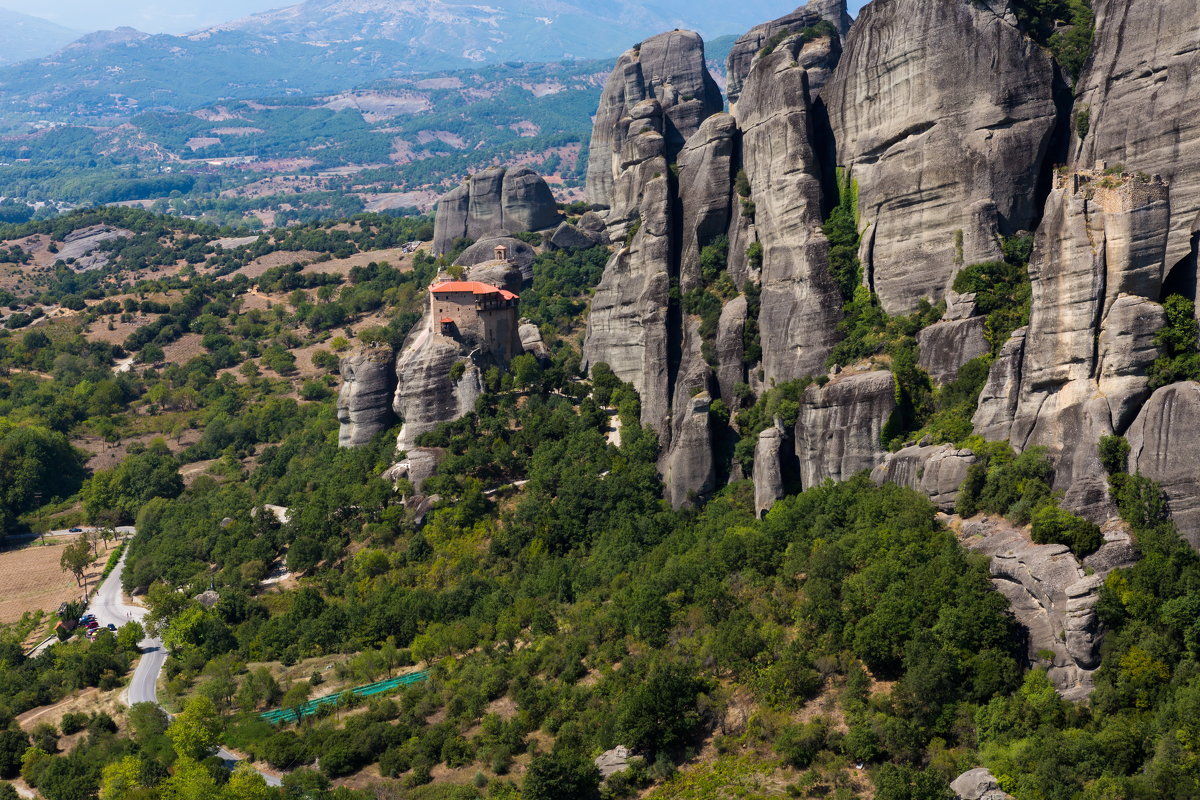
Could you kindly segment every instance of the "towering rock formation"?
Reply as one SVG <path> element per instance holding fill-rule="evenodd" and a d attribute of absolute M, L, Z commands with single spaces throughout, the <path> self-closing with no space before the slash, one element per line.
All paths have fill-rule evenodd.
<path fill-rule="evenodd" d="M 727 58 L 727 83 L 726 92 L 731 105 L 739 101 L 745 79 L 758 52 L 775 36 L 801 32 L 808 28 L 814 28 L 823 20 L 832 24 L 840 37 L 844 38 L 850 29 L 851 19 L 848 13 L 846 0 L 813 0 L 782 17 L 756 26 L 736 40 Z M 810 90 L 815 94 L 819 92 L 834 65 L 830 64 L 828 69 L 810 75 Z"/>
<path fill-rule="evenodd" d="M 1019 450 L 1035 445 L 1046 446 L 1056 466 L 1058 488 L 1068 489 L 1068 504 L 1093 513 L 1107 501 L 1105 482 L 1095 449 L 1100 435 L 1126 432 L 1149 393 L 1146 373 L 1157 354 L 1152 335 L 1165 321 L 1159 299 L 1170 212 L 1165 184 L 1087 171 L 1060 177 L 1048 200 L 1031 261 L 1032 307 L 1029 329 L 1017 332 L 993 367 L 974 419 L 976 432 L 991 440 L 1008 439 Z"/>
<path fill-rule="evenodd" d="M 1187 283 L 1187 293 L 1195 296 L 1195 264 L 1191 258 L 1193 224 L 1200 212 L 1200 94 L 1197 83 L 1200 66 L 1200 25 L 1194 0 L 1158 0 L 1154 2 L 1132 2 L 1128 0 L 1092 0 L 1097 22 L 1092 58 L 1078 84 L 1075 133 L 1077 161 L 1083 165 L 1103 160 L 1151 175 L 1161 174 L 1170 186 L 1171 221 L 1166 258 L 1168 272 L 1177 267 L 1190 268 L 1192 274 L 1179 277 Z"/>
<path fill-rule="evenodd" d="M 863 243 L 861 253 L 865 277 L 888 313 L 909 313 L 921 297 L 940 300 L 960 266 L 999 257 L 999 235 L 1030 228 L 1038 213 L 1036 190 L 1058 114 L 1053 97 L 1054 69 L 1047 54 L 1020 31 L 1006 1 L 890 0 L 868 4 L 852 27 L 841 59 L 822 95 L 837 142 L 837 160 L 858 184 Z"/>
<path fill-rule="evenodd" d="M 1200 383 L 1184 382 L 1157 389 L 1145 405 L 1126 435 L 1131 447 L 1129 462 L 1129 472 L 1139 472 L 1160 484 L 1166 493 L 1170 512 L 1180 532 L 1195 549 L 1200 550 Z"/>
<path fill-rule="evenodd" d="M 616 176 L 622 171 L 626 142 L 646 128 L 638 121 L 646 118 L 632 111 L 649 100 L 656 100 L 662 111 L 661 133 L 664 139 L 664 156 L 672 161 L 703 121 L 723 108 L 721 93 L 705 66 L 703 43 L 698 35 L 689 31 L 675 31 L 650 38 L 620 57 L 605 86 L 594 122 L 586 183 L 586 198 L 589 203 L 614 210 L 609 222 L 623 222 L 637 204 L 618 204 L 614 196 Z"/>
<path fill-rule="evenodd" d="M 772 52 L 758 55 L 747 76 L 738 109 L 738 124 L 742 131 L 745 169 L 751 188 L 755 228 L 762 247 L 760 332 L 762 336 L 764 377 L 767 384 L 823 373 L 825 361 L 838 336 L 836 325 L 841 318 L 842 298 L 828 271 L 828 242 L 820 228 L 822 220 L 822 174 L 813 142 L 812 107 L 807 68 L 836 59 L 837 43 L 826 38 L 806 43 L 800 34 L 783 40 Z"/>
<path fill-rule="evenodd" d="M 673 206 L 665 139 L 661 131 L 663 116 L 658 100 L 647 100 L 634 109 L 641 131 L 624 143 L 619 178 L 622 186 L 640 186 L 640 223 L 630 242 L 611 257 L 592 301 L 583 351 L 585 367 L 606 361 L 618 377 L 633 384 L 641 398 L 643 423 L 655 429 L 666 443 L 669 425 L 668 305 L 673 263 L 672 242 Z"/>
<path fill-rule="evenodd" d="M 419 436 L 434 429 L 440 424 L 468 413 L 474 409 L 476 399 L 483 393 L 481 371 L 473 358 L 465 357 L 460 345 L 455 341 L 434 331 L 424 319 L 400 353 L 395 364 L 397 384 L 392 407 L 403 423 L 397 442 L 397 450 L 406 451 L 414 447 Z M 463 372 L 455 380 L 451 371 L 453 364 L 464 363 Z"/>
<path fill-rule="evenodd" d="M 338 397 L 339 447 L 358 447 L 366 444 L 375 436 L 395 424 L 396 419 L 391 407 L 392 396 L 396 383 L 393 362 L 395 354 L 391 346 L 369 345 L 359 349 L 341 360 L 341 374 L 343 381 Z"/>
<path fill-rule="evenodd" d="M 805 489 L 815 487 L 827 479 L 842 481 L 863 470 L 869 470 L 883 460 L 885 453 L 881 444 L 882 429 L 896 406 L 894 377 L 887 370 L 839 376 L 823 387 L 810 386 L 803 397 L 795 430 L 796 452 L 799 459 L 802 485 Z"/>
<path fill-rule="evenodd" d="M 679 194 L 682 205 L 682 245 L 680 257 L 680 287 L 685 292 L 701 284 L 699 257 L 701 249 L 719 236 L 727 235 L 732 215 L 733 165 L 739 130 L 733 117 L 719 112 L 705 120 L 696 134 L 689 139 L 678 156 Z"/>
<path fill-rule="evenodd" d="M 545 181 L 534 171 L 525 167 L 512 169 L 498 167 L 481 171 L 441 198 L 437 206 L 432 252 L 435 256 L 447 252 L 455 239 L 465 237 L 473 239 L 510 235 L 518 232 L 542 230 L 557 226 L 561 222 L 556 203 Z"/>

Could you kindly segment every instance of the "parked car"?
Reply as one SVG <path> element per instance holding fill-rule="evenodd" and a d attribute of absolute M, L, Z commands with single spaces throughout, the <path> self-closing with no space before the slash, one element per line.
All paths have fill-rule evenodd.
<path fill-rule="evenodd" d="M 70 534 L 71 533 L 80 533 L 82 532 L 82 528 L 78 527 L 73 527 L 69 529 Z"/>
<path fill-rule="evenodd" d="M 116 631 L 117 629 L 116 625 L 112 623 L 110 623 L 106 626 L 108 630 L 112 631 Z"/>

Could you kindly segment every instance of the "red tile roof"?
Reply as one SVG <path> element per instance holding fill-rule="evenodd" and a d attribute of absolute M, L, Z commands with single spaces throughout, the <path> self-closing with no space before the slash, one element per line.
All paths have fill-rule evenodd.
<path fill-rule="evenodd" d="M 453 324 L 454 320 L 448 317 L 444 317 L 440 319 L 440 324 Z"/>
<path fill-rule="evenodd" d="M 447 281 L 430 288 L 431 293 L 471 293 L 480 295 L 500 292 L 501 290 L 494 286 L 478 281 Z"/>
<path fill-rule="evenodd" d="M 504 299 L 508 300 L 519 299 L 519 295 L 506 290 L 501 289 L 500 291 Z"/>

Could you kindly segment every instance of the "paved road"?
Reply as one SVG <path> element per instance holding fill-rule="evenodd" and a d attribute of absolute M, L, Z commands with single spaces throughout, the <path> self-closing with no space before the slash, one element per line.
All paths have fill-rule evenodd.
<path fill-rule="evenodd" d="M 126 604 L 121 587 L 121 576 L 123 572 L 125 557 L 124 553 L 121 559 L 97 592 L 89 606 L 89 611 L 94 614 L 101 625 L 113 624 L 119 627 L 132 619 L 142 623 L 147 612 L 145 608 Z M 131 705 L 141 702 L 157 703 L 157 681 L 168 655 L 160 638 L 148 637 L 140 643 L 143 654 L 136 667 L 126 692 L 126 702 Z M 231 769 L 242 759 L 221 747 L 216 754 Z M 269 786 L 281 786 L 281 781 L 279 777 L 260 771 Z"/>

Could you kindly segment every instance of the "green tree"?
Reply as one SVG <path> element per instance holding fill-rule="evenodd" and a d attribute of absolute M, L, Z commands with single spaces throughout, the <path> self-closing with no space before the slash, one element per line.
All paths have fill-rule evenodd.
<path fill-rule="evenodd" d="M 594 764 L 587 758 L 571 752 L 557 750 L 552 754 L 535 756 L 531 762 L 524 782 L 522 795 L 526 800 L 598 800 L 600 775 Z"/>
<path fill-rule="evenodd" d="M 202 760 L 218 747 L 222 728 L 222 723 L 215 705 L 210 698 L 200 695 L 189 700 L 183 711 L 175 717 L 166 730 L 166 735 L 170 740 L 177 754 L 183 759 Z"/>
<path fill-rule="evenodd" d="M 20 773 L 22 762 L 22 757 L 30 745 L 30 739 L 22 730 L 15 728 L 10 728 L 6 730 L 0 730 L 0 779 L 9 779 L 14 778 Z"/>

